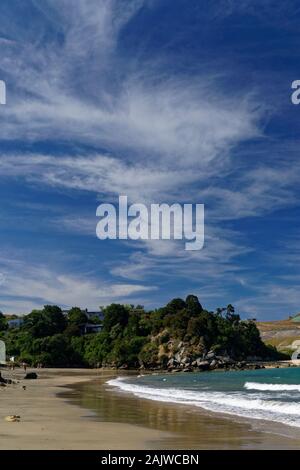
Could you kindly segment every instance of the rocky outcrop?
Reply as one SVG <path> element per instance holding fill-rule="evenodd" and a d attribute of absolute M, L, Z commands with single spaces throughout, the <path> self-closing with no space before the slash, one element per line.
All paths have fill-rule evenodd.
<path fill-rule="evenodd" d="M 227 354 L 221 355 L 212 350 L 206 352 L 199 344 L 192 346 L 188 343 L 181 341 L 176 343 L 175 341 L 170 340 L 164 353 L 168 353 L 168 359 L 165 367 L 162 361 L 160 364 L 160 356 L 158 359 L 157 369 L 163 369 L 167 368 L 170 372 L 174 372 L 209 371 L 221 369 L 226 370 L 235 370 L 250 369 L 263 368 L 263 365 L 250 361 L 258 361 L 262 358 L 249 358 L 250 362 L 242 361 L 238 361 L 232 358 Z M 202 355 L 198 355 L 200 350 L 202 350 Z"/>

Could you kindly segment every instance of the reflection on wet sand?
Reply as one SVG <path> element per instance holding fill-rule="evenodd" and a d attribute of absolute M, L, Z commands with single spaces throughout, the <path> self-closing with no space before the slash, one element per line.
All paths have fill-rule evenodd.
<path fill-rule="evenodd" d="M 113 373 L 104 372 L 100 378 L 92 382 L 84 383 L 72 387 L 72 391 L 64 392 L 62 395 L 81 407 L 94 411 L 98 419 L 105 422 L 114 422 L 134 424 L 170 433 L 170 437 L 163 439 L 159 448 L 163 449 L 244 449 L 253 448 L 257 449 L 278 448 L 299 448 L 300 438 L 298 430 L 291 429 L 286 436 L 279 435 L 273 424 L 266 427 L 265 423 L 244 420 L 234 421 L 221 415 L 206 412 L 198 408 L 175 404 L 153 401 L 139 398 L 114 389 L 104 382 L 114 377 Z"/>

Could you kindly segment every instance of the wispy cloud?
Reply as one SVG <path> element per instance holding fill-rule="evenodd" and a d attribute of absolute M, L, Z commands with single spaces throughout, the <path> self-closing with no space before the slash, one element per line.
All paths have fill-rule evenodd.
<path fill-rule="evenodd" d="M 21 139 L 29 141 L 51 138 L 55 135 L 56 140 L 97 145 L 106 148 L 122 158 L 141 164 L 151 159 L 153 165 L 172 167 L 190 168 L 194 166 L 206 175 L 209 164 L 213 161 L 223 165 L 232 146 L 241 141 L 259 134 L 257 123 L 262 111 L 253 95 L 243 96 L 219 92 L 217 77 L 200 72 L 190 78 L 180 73 L 169 77 L 154 63 L 142 66 L 132 56 L 127 67 L 117 53 L 118 38 L 122 29 L 147 1 L 128 1 L 125 9 L 120 1 L 79 1 L 70 8 L 68 1 L 54 1 L 41 4 L 34 3 L 41 15 L 37 22 L 38 32 L 34 37 L 24 29 L 18 38 L 16 26 L 7 25 L 8 30 L 16 35 L 16 45 L 3 48 L 3 66 L 15 87 L 10 90 L 9 104 L 4 111 L 4 120 L 0 129 L 0 138 L 5 139 Z M 52 34 L 46 39 L 39 26 L 43 21 L 52 25 Z M 118 71 L 120 67 L 122 71 L 121 77 Z"/>
<path fill-rule="evenodd" d="M 53 270 L 40 264 L 35 264 L 27 265 L 20 259 L 18 260 L 10 260 L 3 265 L 2 259 L 2 273 L 0 279 L 0 298 L 1 308 L 6 311 L 12 311 L 15 313 L 27 313 L 34 308 L 39 308 L 46 304 L 57 304 L 64 307 L 70 307 L 75 305 L 80 307 L 93 309 L 111 302 L 113 298 L 115 301 L 124 302 L 129 298 L 139 298 L 139 294 L 155 290 L 156 286 L 150 286 L 134 283 L 113 283 L 103 279 L 94 280 L 92 276 L 82 275 L 74 275 L 69 272 L 65 273 L 59 270 Z"/>

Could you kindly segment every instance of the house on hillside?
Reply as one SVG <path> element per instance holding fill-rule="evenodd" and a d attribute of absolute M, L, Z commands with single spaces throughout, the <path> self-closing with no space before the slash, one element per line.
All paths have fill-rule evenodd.
<path fill-rule="evenodd" d="M 86 323 L 84 326 L 83 330 L 84 334 L 97 333 L 101 332 L 102 329 L 102 325 L 100 324 L 94 324 Z"/>
<path fill-rule="evenodd" d="M 104 318 L 104 314 L 103 312 L 99 310 L 100 311 L 88 311 L 88 309 L 86 309 L 85 312 L 89 320 L 95 322 L 95 321 L 100 322 L 102 322 Z"/>
<path fill-rule="evenodd" d="M 83 310 L 82 310 L 86 315 L 88 318 L 88 320 L 94 323 L 97 322 L 102 322 L 104 318 L 104 313 L 101 311 L 90 311 L 87 309 Z M 69 310 L 62 310 L 62 313 L 67 316 L 69 314 Z"/>
<path fill-rule="evenodd" d="M 84 333 L 86 334 L 93 333 L 99 333 L 102 329 L 102 324 L 104 317 L 104 313 L 101 311 L 89 311 L 86 308 L 85 313 L 88 318 L 89 322 L 85 325 L 84 329 Z"/>
<path fill-rule="evenodd" d="M 84 309 L 86 310 L 82 310 L 86 315 L 88 319 L 88 322 L 84 324 L 80 325 L 80 327 L 82 334 L 99 333 L 102 329 L 102 324 L 104 317 L 104 313 L 101 311 L 88 311 L 88 309 Z M 62 310 L 63 314 L 67 316 L 69 314 L 69 310 Z"/>

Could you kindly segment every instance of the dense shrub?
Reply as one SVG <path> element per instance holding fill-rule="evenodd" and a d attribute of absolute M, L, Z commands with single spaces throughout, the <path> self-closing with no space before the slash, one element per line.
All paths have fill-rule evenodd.
<path fill-rule="evenodd" d="M 190 294 L 185 300 L 175 298 L 162 308 L 147 313 L 142 306 L 135 307 L 128 305 L 112 304 L 104 309 L 103 329 L 100 333 L 84 335 L 84 325 L 87 321 L 86 313 L 74 306 L 66 317 L 58 306 L 46 306 L 41 310 L 35 310 L 25 316 L 23 326 L 18 329 L 8 330 L 6 319 L 0 313 L 0 336 L 6 343 L 8 355 L 14 356 L 18 359 L 33 364 L 41 363 L 46 366 L 92 366 L 107 365 L 137 367 L 142 364 L 146 367 L 166 366 L 170 354 L 169 344 L 178 345 L 183 341 L 188 344 L 193 356 L 212 349 L 220 354 L 227 354 L 236 359 L 242 359 L 248 356 L 276 359 L 280 356 L 275 348 L 268 347 L 262 342 L 256 324 L 250 321 L 241 321 L 240 317 L 236 314 L 232 305 L 211 312 L 204 310 L 197 297 Z"/>

